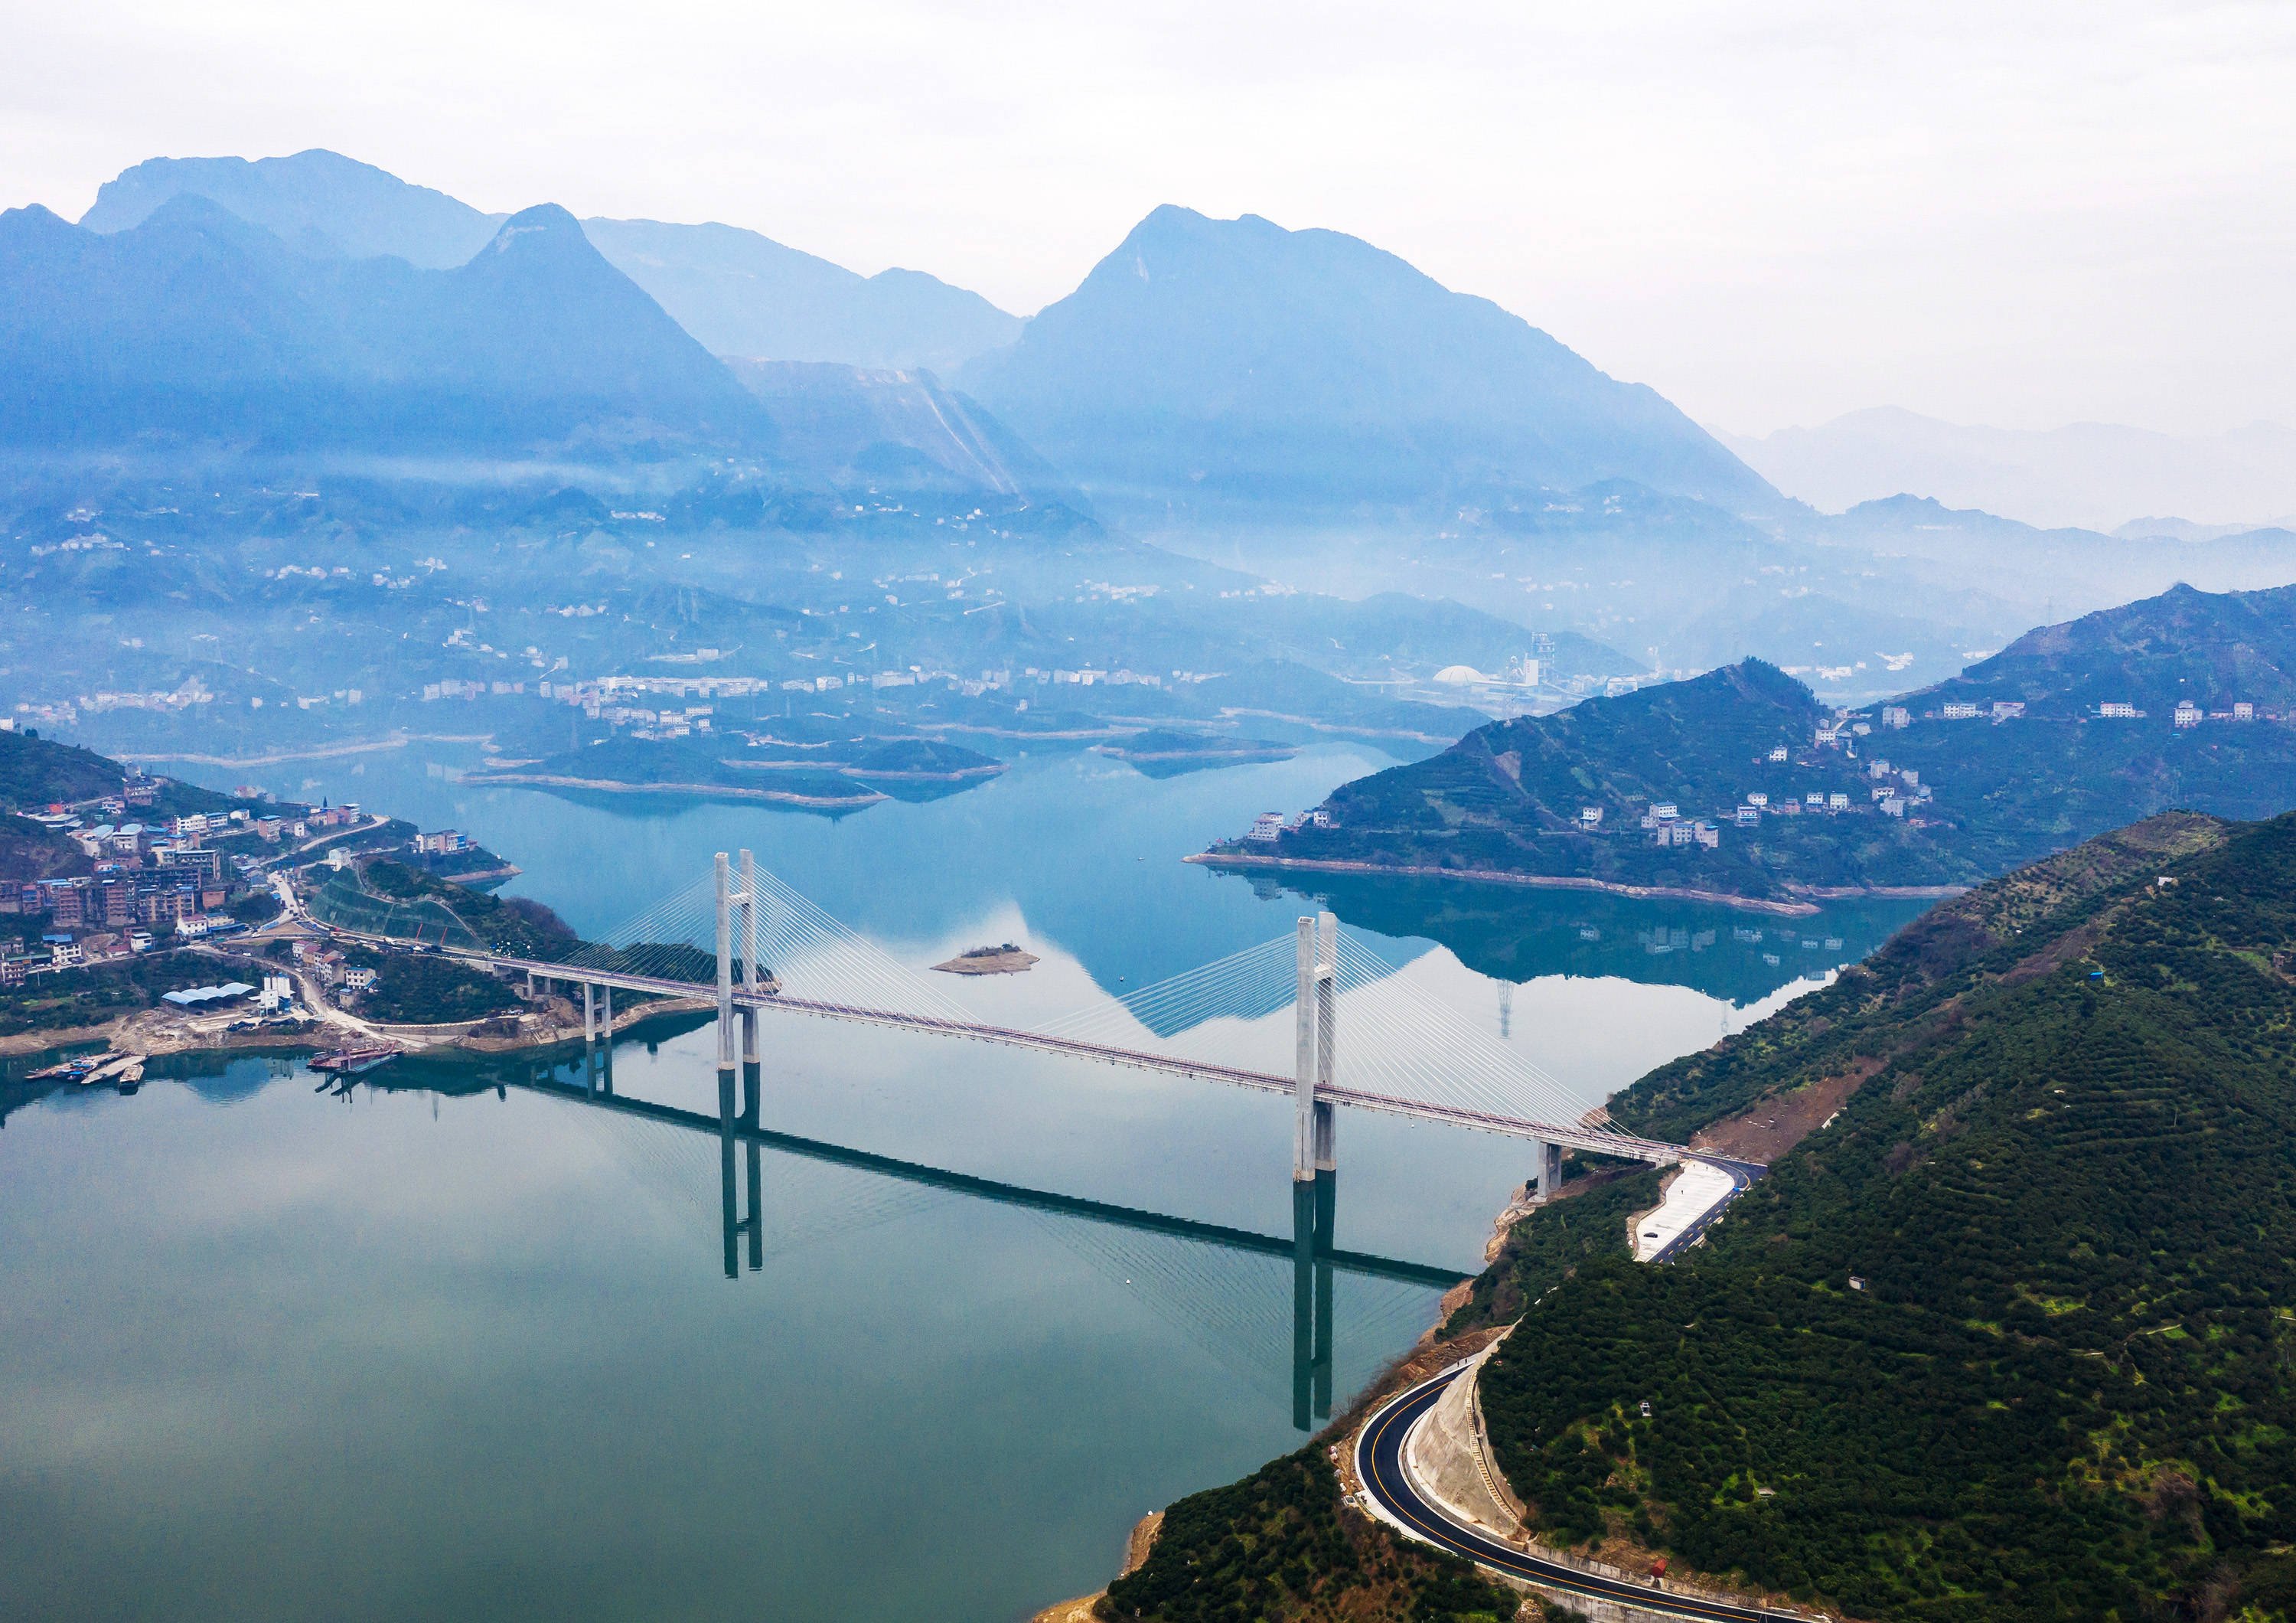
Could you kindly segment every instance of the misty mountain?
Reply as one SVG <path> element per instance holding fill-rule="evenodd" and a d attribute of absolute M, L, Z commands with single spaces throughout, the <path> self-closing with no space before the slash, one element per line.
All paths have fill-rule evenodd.
<path fill-rule="evenodd" d="M 2145 515 L 2128 522 L 2111 531 L 2115 540 L 2162 539 L 2187 542 L 2207 542 L 2238 535 L 2256 535 L 2268 531 L 2296 531 L 2296 514 L 2291 514 L 2261 527 L 2252 523 L 2201 524 L 2176 516 Z"/>
<path fill-rule="evenodd" d="M 608 260 L 646 292 L 704 347 L 721 355 L 829 362 L 878 368 L 952 370 L 977 354 L 1013 342 L 1021 324 L 981 297 L 917 271 L 892 268 L 870 278 L 747 230 L 727 226 L 590 218 L 582 228 Z M 308 257 L 360 259 L 391 254 L 419 268 L 440 269 L 463 266 L 492 239 L 507 215 L 485 213 L 450 196 L 321 148 L 287 157 L 149 159 L 104 185 L 80 225 L 105 235 L 132 229 L 176 195 L 205 196 Z"/>
<path fill-rule="evenodd" d="M 755 442 L 768 432 L 764 414 L 727 370 L 595 251 L 566 210 L 546 204 L 510 218 L 469 262 L 451 270 L 422 269 L 397 258 L 311 259 L 206 198 L 179 194 L 132 228 L 108 235 L 70 225 L 37 206 L 0 214 L 0 439 L 23 445 L 104 445 L 153 439 L 297 449 L 348 445 L 377 450 L 420 445 L 488 448 L 656 438 Z"/>
<path fill-rule="evenodd" d="M 1981 510 L 1953 509 L 1932 498 L 1900 495 L 1863 504 L 1808 530 L 1832 545 L 1871 550 L 1886 556 L 1933 561 L 1964 577 L 1983 577 L 1994 592 L 2038 603 L 2046 597 L 2061 607 L 2095 607 L 2161 591 L 2180 581 L 2216 591 L 2257 589 L 2296 580 L 2296 533 L 2276 528 L 2218 532 L 2196 528 L 2184 540 L 2169 533 L 2109 535 L 2077 527 L 2042 529 Z"/>
<path fill-rule="evenodd" d="M 1785 493 L 1829 512 L 1902 493 L 1934 498 L 1954 508 L 1980 508 L 2040 526 L 2111 530 L 2138 515 L 2176 514 L 2205 525 L 2235 523 L 2252 528 L 2296 511 L 2296 430 L 2262 422 L 2216 436 L 2180 437 L 2121 425 L 2084 423 L 2043 432 L 1956 425 L 1893 407 L 1852 412 L 1814 428 L 1789 427 L 1759 438 L 1722 434 L 1724 442 Z"/>
<path fill-rule="evenodd" d="M 1289 231 L 1254 215 L 1224 222 L 1170 205 L 1151 213 L 1070 294 L 1032 318 L 1013 347 L 972 362 L 959 380 L 1108 507 L 1145 525 L 1236 516 L 1295 523 L 1302 512 L 1426 513 L 1464 490 L 1579 486 L 1616 476 L 1727 504 L 1780 505 L 1763 481 L 1652 389 L 1612 380 L 1551 337 L 1486 300 L 1452 292 L 1395 256 L 1335 231 Z"/>
<path fill-rule="evenodd" d="M 386 171 L 323 149 L 312 149 L 289 156 L 250 161 L 241 158 L 155 158 L 132 167 L 99 188 L 96 201 L 78 223 L 90 231 L 109 235 L 133 229 L 178 194 L 205 197 L 308 256 L 361 259 L 392 254 L 419 268 L 442 269 L 463 265 L 488 244 L 506 216 L 486 214 L 441 192 L 405 182 Z"/>
<path fill-rule="evenodd" d="M 608 260 L 651 294 L 699 341 L 719 355 L 840 363 L 864 367 L 951 372 L 975 356 L 1013 342 L 1021 322 L 978 295 L 916 271 L 891 268 L 870 278 L 744 229 L 719 224 L 683 225 L 590 218 L 583 228 Z"/>
<path fill-rule="evenodd" d="M 981 490 L 1006 497 L 1029 491 L 1079 507 L 1083 498 L 1069 490 L 1062 475 L 978 403 L 943 388 L 931 373 L 867 369 L 828 363 L 728 358 L 727 367 L 760 400 L 776 425 L 780 452 L 787 463 L 839 484 L 908 492 Z"/>

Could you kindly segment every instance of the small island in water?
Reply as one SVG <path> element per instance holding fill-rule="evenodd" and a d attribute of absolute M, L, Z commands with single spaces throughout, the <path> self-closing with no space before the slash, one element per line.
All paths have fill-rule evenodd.
<path fill-rule="evenodd" d="M 975 947 L 932 968 L 937 971 L 972 976 L 1024 972 L 1039 960 L 1038 957 L 1009 942 L 994 946 Z"/>

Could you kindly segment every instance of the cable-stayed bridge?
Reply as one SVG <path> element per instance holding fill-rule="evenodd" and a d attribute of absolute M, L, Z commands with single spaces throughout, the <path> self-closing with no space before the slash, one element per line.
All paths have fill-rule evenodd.
<path fill-rule="evenodd" d="M 1337 1106 L 1525 1138 L 1535 1145 L 1535 1180 L 1543 1194 L 1554 1187 L 1566 1148 L 1665 1164 L 1683 1158 L 1683 1148 L 1620 1133 L 1598 1112 L 1582 1113 L 1554 1078 L 1423 991 L 1326 914 L 1300 919 L 1295 932 L 1139 990 L 1026 1028 L 988 1022 L 741 853 L 717 855 L 713 872 L 562 959 L 528 958 L 471 944 L 445 950 L 502 973 L 582 987 L 586 1038 L 594 1040 L 601 1007 L 610 1027 L 613 990 L 715 1002 L 722 1113 L 731 1116 L 737 1067 L 756 1085 L 759 1021 L 767 1015 L 795 1015 L 989 1043 L 1293 1097 L 1293 1178 L 1304 1183 L 1335 1167 Z"/>

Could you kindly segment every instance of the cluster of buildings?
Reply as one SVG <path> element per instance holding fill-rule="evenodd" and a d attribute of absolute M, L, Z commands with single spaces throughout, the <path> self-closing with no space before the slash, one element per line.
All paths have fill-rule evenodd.
<path fill-rule="evenodd" d="M 2024 701 L 1991 700 L 1944 702 L 1937 710 L 1923 712 L 1919 719 L 1951 721 L 1988 720 L 1998 723 L 2025 717 L 2028 706 Z M 2173 724 L 2179 729 L 2196 727 L 2206 721 L 2243 722 L 2277 719 L 2272 713 L 2259 711 L 2251 701 L 2237 701 L 2226 709 L 2206 710 L 2192 700 L 2179 701 L 2173 713 Z M 2107 701 L 2096 704 L 2095 714 L 2099 720 L 2144 720 L 2148 713 L 2128 702 Z M 1916 718 L 1907 706 L 1883 706 L 1881 712 L 1882 725 L 1887 729 L 1905 729 Z"/>
<path fill-rule="evenodd" d="M 1871 781 L 1870 798 L 1885 816 L 1906 819 L 1909 807 L 1918 809 L 1934 799 L 1934 787 L 1922 783 L 1920 771 L 1913 769 L 1893 769 L 1888 760 L 1875 759 L 1868 763 L 1867 774 Z"/>
<path fill-rule="evenodd" d="M 2203 721 L 2222 721 L 2250 722 L 2260 718 L 2252 702 L 2235 702 L 2226 710 L 2205 711 L 2190 700 L 2179 701 L 2173 713 L 2173 725 L 2179 729 L 2197 727 Z"/>
<path fill-rule="evenodd" d="M 1330 814 L 1325 809 L 1319 807 L 1301 812 L 1288 820 L 1282 812 L 1271 811 L 1259 814 L 1242 837 L 1248 842 L 1268 844 L 1275 843 L 1287 829 L 1293 830 L 1308 828 L 1327 828 L 1332 825 Z"/>
<path fill-rule="evenodd" d="M 1641 827 L 1652 834 L 1653 843 L 1660 846 L 1695 846 L 1718 850 L 1720 843 L 1720 828 L 1710 820 L 1683 818 L 1676 803 L 1654 803 L 1641 819 Z M 1600 826 L 1601 808 L 1584 807 L 1579 817 L 1581 828 Z M 1592 823 L 1587 817 L 1589 812 L 1595 813 Z"/>
<path fill-rule="evenodd" d="M 0 885 L 0 913 L 42 920 L 37 954 L 0 960 L 0 985 L 20 984 L 29 969 L 93 964 L 151 950 L 161 932 L 183 942 L 242 931 L 246 927 L 222 910 L 262 877 L 252 857 L 233 857 L 215 840 L 253 836 L 271 843 L 364 820 L 357 804 L 308 810 L 294 817 L 266 815 L 259 807 L 131 821 L 129 810 L 154 803 L 160 785 L 138 771 L 126 777 L 121 791 L 71 808 L 58 803 L 24 816 L 71 840 L 94 862 L 92 874 Z M 259 790 L 241 790 L 241 798 L 256 799 Z"/>

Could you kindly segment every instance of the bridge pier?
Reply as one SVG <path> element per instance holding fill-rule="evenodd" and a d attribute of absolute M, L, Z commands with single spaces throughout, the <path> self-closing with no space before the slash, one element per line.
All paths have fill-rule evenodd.
<path fill-rule="evenodd" d="M 1550 1198 L 1558 1191 L 1562 1182 L 1562 1146 L 1551 1141 L 1534 1139 L 1531 1142 L 1534 1154 L 1534 1180 L 1536 1195 L 1541 1199 Z"/>
<path fill-rule="evenodd" d="M 745 848 L 739 853 L 742 886 L 742 957 L 745 989 L 754 996 L 761 990 L 761 978 L 758 961 L 758 928 L 756 902 L 757 888 L 754 856 Z M 761 1080 L 761 1060 L 759 1039 L 760 1012 L 753 1004 L 743 1009 L 742 1039 L 743 1096 L 742 1112 L 745 1124 L 753 1128 L 758 1125 Z M 756 1209 L 754 1157 L 751 1213 Z"/>
<path fill-rule="evenodd" d="M 1326 912 L 1298 919 L 1298 980 L 1295 1004 L 1295 1131 L 1293 1178 L 1299 1184 L 1313 1183 L 1319 1172 L 1336 1171 L 1335 1116 L 1332 1102 L 1317 1095 L 1333 1085 L 1335 1066 L 1337 941 L 1335 915 Z"/>

